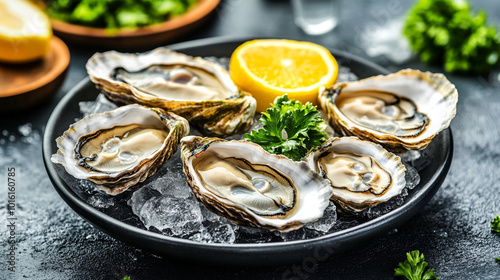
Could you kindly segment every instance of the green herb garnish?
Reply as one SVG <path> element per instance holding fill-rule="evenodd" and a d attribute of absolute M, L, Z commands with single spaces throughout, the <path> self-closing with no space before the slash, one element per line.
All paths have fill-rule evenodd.
<path fill-rule="evenodd" d="M 71 23 L 93 27 L 104 28 L 111 30 L 127 27 L 131 28 L 149 25 L 162 22 L 166 20 L 171 16 L 182 14 L 186 11 L 199 0 L 47 0 L 47 12 L 53 18 Z"/>
<path fill-rule="evenodd" d="M 500 39 L 495 26 L 486 26 L 486 13 L 482 11 L 475 15 L 472 14 L 469 4 L 465 1 L 439 0 L 420 0 L 410 11 L 407 16 L 403 32 L 408 39 L 412 49 L 419 54 L 421 59 L 426 63 L 443 64 L 445 69 L 450 72 L 485 73 L 500 63 Z"/>
<path fill-rule="evenodd" d="M 491 222 L 491 231 L 494 232 L 495 232 L 500 235 L 500 216 L 496 215 L 494 219 Z"/>
<path fill-rule="evenodd" d="M 499 236 L 500 234 L 500 216 L 496 215 L 494 219 L 491 222 L 491 231 L 497 233 Z M 499 258 L 495 258 L 496 262 L 500 262 L 500 256 Z"/>
<path fill-rule="evenodd" d="M 433 269 L 427 269 L 428 263 L 424 261 L 424 255 L 417 250 L 406 253 L 407 258 L 404 262 L 400 262 L 398 268 L 395 268 L 395 272 L 394 276 L 403 276 L 407 278 L 405 279 L 412 280 L 426 280 L 437 279 Z"/>
<path fill-rule="evenodd" d="M 125 277 L 121 280 L 131 280 L 130 276 L 123 276 Z"/>
<path fill-rule="evenodd" d="M 326 130 L 327 126 L 316 107 L 309 102 L 304 105 L 300 102 L 295 100 L 289 100 L 286 94 L 276 99 L 272 107 L 267 109 L 262 115 L 259 121 L 263 124 L 263 128 L 253 131 L 249 134 L 245 134 L 245 139 L 258 144 L 267 151 L 274 154 L 282 154 L 298 162 L 312 148 L 321 145 L 327 138 Z"/>

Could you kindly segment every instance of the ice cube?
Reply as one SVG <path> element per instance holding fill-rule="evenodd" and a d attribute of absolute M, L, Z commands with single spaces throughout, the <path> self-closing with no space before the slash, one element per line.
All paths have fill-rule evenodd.
<path fill-rule="evenodd" d="M 219 221 L 217 222 L 212 222 L 210 223 L 206 226 L 207 230 L 210 234 L 211 238 L 209 242 L 214 243 L 222 243 L 231 244 L 235 242 L 236 238 L 235 231 L 235 227 L 237 227 L 238 226 L 233 227 L 232 224 L 227 223 Z"/>
<path fill-rule="evenodd" d="M 333 202 L 330 201 L 328 206 L 325 210 L 323 217 L 314 222 L 306 224 L 305 226 L 306 228 L 318 231 L 324 233 L 328 232 L 335 224 L 337 220 L 337 213 L 336 208 Z"/>
<path fill-rule="evenodd" d="M 212 237 L 210 233 L 209 233 L 207 229 L 202 227 L 199 232 L 195 232 L 195 233 L 189 236 L 187 236 L 187 239 L 194 241 L 206 243 L 211 243 L 212 239 Z"/>
<path fill-rule="evenodd" d="M 85 116 L 95 113 L 100 113 L 113 110 L 117 108 L 115 104 L 110 101 L 101 93 L 97 97 L 95 101 L 89 101 L 79 102 L 79 105 L 80 113 L 84 115 Z"/>
<path fill-rule="evenodd" d="M 340 65 L 339 67 L 339 71 L 337 81 L 340 82 L 345 82 L 356 81 L 360 79 L 347 67 Z"/>
<path fill-rule="evenodd" d="M 128 201 L 127 204 L 132 208 L 132 212 L 139 217 L 140 211 L 146 202 L 150 199 L 156 197 L 161 196 L 161 193 L 156 190 L 146 186 L 145 186 L 140 189 L 134 192 L 131 197 Z"/>
<path fill-rule="evenodd" d="M 29 137 L 33 130 L 32 128 L 32 124 L 30 123 L 26 123 L 26 124 L 18 126 L 18 130 L 21 135 L 25 137 Z"/>
<path fill-rule="evenodd" d="M 169 196 L 160 196 L 158 197 L 154 197 L 146 201 L 139 213 L 139 218 L 147 228 L 153 227 L 161 231 L 170 230 L 174 236 L 191 235 L 202 230 L 202 217 L 200 209 L 195 200 L 174 198 Z"/>
<path fill-rule="evenodd" d="M 406 188 L 411 190 L 420 183 L 420 176 L 418 172 L 414 167 L 409 165 L 405 165 L 406 169 L 405 175 L 406 183 Z"/>
<path fill-rule="evenodd" d="M 273 231 L 274 234 L 279 237 L 284 241 L 288 241 L 301 240 L 305 239 L 306 235 L 306 232 L 304 228 L 299 228 L 299 229 L 286 232 Z"/>

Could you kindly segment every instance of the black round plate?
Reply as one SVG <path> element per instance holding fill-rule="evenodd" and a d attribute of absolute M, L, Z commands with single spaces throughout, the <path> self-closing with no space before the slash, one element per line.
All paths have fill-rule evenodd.
<path fill-rule="evenodd" d="M 77 181 L 65 172 L 63 168 L 50 162 L 51 155 L 57 151 L 55 139 L 63 133 L 75 119 L 80 117 L 78 102 L 95 100 L 98 92 L 88 78 L 74 87 L 60 102 L 54 110 L 46 126 L 43 141 L 43 158 L 49 176 L 55 188 L 60 195 L 73 210 L 96 227 L 117 239 L 135 246 L 169 258 L 225 265 L 267 265 L 289 263 L 303 260 L 308 257 L 319 258 L 339 253 L 377 235 L 388 231 L 402 224 L 419 211 L 431 198 L 439 188 L 445 178 L 451 163 L 453 151 L 452 132 L 448 129 L 444 130 L 431 142 L 432 150 L 432 161 L 420 172 L 421 182 L 409 194 L 404 203 L 398 208 L 386 214 L 353 227 L 319 237 L 305 240 L 282 242 L 251 244 L 208 244 L 164 235 L 147 230 L 130 216 L 134 216 L 127 205 L 116 205 L 115 209 L 106 212 L 93 207 L 83 199 L 86 194 L 76 188 Z M 208 56 L 229 57 L 235 48 L 251 38 L 211 38 L 168 46 L 173 49 L 194 56 Z M 388 71 L 368 61 L 344 52 L 332 50 L 339 63 L 348 67 L 360 78 L 387 73 Z"/>

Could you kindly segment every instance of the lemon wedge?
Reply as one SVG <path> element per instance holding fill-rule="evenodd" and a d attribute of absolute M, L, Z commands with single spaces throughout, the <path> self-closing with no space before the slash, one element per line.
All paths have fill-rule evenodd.
<path fill-rule="evenodd" d="M 12 63 L 20 63 L 32 61 L 42 57 L 48 53 L 50 40 L 52 36 L 52 31 L 49 18 L 42 10 L 33 3 L 23 0 L 0 0 L 0 61 Z"/>
<path fill-rule="evenodd" d="M 338 74 L 338 64 L 329 50 L 315 43 L 280 39 L 260 39 L 246 42 L 238 47 L 233 53 L 230 59 L 230 75 L 235 84 L 243 90 L 250 92 L 257 100 L 257 111 L 264 112 L 277 97 L 288 93 L 289 98 L 301 101 L 303 103 L 310 102 L 317 106 L 318 91 L 321 86 L 329 86 L 336 82 Z"/>

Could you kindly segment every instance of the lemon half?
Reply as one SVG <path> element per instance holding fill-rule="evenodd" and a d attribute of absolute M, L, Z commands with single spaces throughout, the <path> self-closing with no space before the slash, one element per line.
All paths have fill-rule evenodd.
<path fill-rule="evenodd" d="M 230 75 L 235 84 L 243 90 L 250 92 L 257 100 L 257 111 L 263 112 L 267 109 L 277 96 L 288 94 L 289 98 L 301 101 L 303 103 L 310 102 L 316 105 L 319 88 L 323 86 L 329 86 L 336 82 L 338 74 L 338 64 L 330 51 L 319 45 L 309 42 L 279 39 L 260 39 L 246 42 L 238 47 L 233 53 L 230 60 Z"/>
<path fill-rule="evenodd" d="M 35 60 L 42 57 L 47 54 L 50 48 L 49 46 L 52 35 L 52 31 L 50 21 L 47 15 L 38 7 L 33 3 L 23 0 L 0 0 L 0 61 L 14 63 L 21 63 Z"/>

